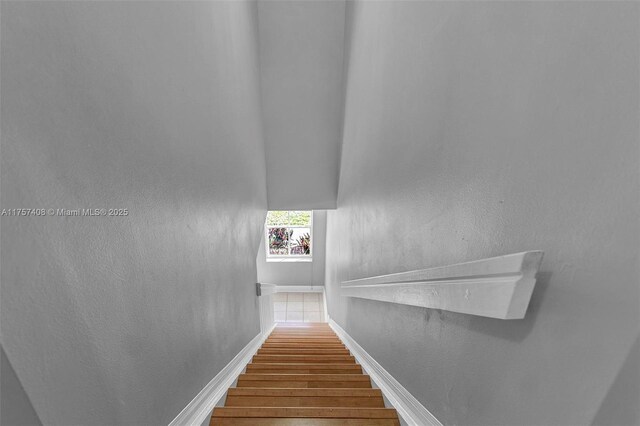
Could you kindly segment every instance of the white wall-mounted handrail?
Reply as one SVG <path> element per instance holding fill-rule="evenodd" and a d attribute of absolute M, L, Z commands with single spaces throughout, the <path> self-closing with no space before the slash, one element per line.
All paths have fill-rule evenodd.
<path fill-rule="evenodd" d="M 519 319 L 524 318 L 536 280 L 536 275 L 543 256 L 543 251 L 529 251 L 447 266 L 345 281 L 341 285 L 341 295 L 349 297 L 354 297 L 410 305 L 503 319 Z"/>

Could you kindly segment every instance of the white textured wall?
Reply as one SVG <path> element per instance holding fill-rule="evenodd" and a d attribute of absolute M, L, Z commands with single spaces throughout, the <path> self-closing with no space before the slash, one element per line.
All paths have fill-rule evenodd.
<path fill-rule="evenodd" d="M 347 81 L 345 130 L 337 211 L 329 211 L 327 241 L 327 289 L 330 316 L 349 332 L 361 345 L 445 424 L 474 425 L 567 425 L 590 424 L 638 335 L 639 137 L 639 3 L 596 2 L 357 2 L 349 13 L 350 50 Z M 532 249 L 545 250 L 545 256 L 526 319 L 507 321 L 338 296 L 338 285 L 344 280 L 468 261 Z"/>
<path fill-rule="evenodd" d="M 2 425 L 11 426 L 41 426 L 42 424 L 29 399 L 6 356 L 4 351 L 0 346 L 0 390 L 2 398 L 0 400 L 0 421 Z"/>
<path fill-rule="evenodd" d="M 2 346 L 42 423 L 54 425 L 159 425 L 169 423 L 202 388 L 259 332 L 255 259 L 266 208 L 265 170 L 258 88 L 255 4 L 241 2 L 28 2 L 2 2 L 2 208 L 129 208 L 128 217 L 2 217 Z"/>
<path fill-rule="evenodd" d="M 324 286 L 325 280 L 326 224 L 327 211 L 317 210 L 313 212 L 312 262 L 266 262 L 265 240 L 264 231 L 261 239 L 256 260 L 258 282 L 283 285 Z"/>
<path fill-rule="evenodd" d="M 268 200 L 270 210 L 299 210 L 335 208 L 337 196 L 343 97 L 343 59 L 345 8 L 345 0 L 269 1 L 258 2 L 261 91 L 264 122 L 267 166 Z"/>

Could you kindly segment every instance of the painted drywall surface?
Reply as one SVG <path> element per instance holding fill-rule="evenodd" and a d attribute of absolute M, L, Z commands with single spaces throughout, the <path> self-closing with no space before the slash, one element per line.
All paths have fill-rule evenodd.
<path fill-rule="evenodd" d="M 347 31 L 352 34 L 348 68 L 344 140 L 337 211 L 327 214 L 327 293 L 330 316 L 445 424 L 502 425 L 565 425 L 590 424 L 623 363 L 638 332 L 638 195 L 638 82 L 638 3 L 496 2 L 356 2 Z M 455 263 L 533 249 L 545 250 L 542 268 L 525 320 L 507 321 L 338 296 L 340 281 Z"/>
<path fill-rule="evenodd" d="M 0 424 L 7 426 L 37 426 L 42 425 L 31 403 L 15 373 L 3 349 L 0 346 L 0 396 Z"/>
<path fill-rule="evenodd" d="M 342 128 L 342 91 L 345 1 L 262 1 L 258 6 L 261 88 L 266 148 L 268 192 L 268 202 L 270 210 L 315 209 L 335 208 L 338 182 L 340 137 Z"/>
<path fill-rule="evenodd" d="M 255 3 L 239 2 L 2 2 L 2 208 L 127 208 L 127 217 L 2 217 L 2 344 L 17 375 L 43 424 L 69 425 L 166 424 L 260 331 L 255 290 L 255 257 L 266 210 L 265 165 L 259 101 Z"/>
<path fill-rule="evenodd" d="M 313 234 L 312 238 L 313 262 L 266 262 L 266 256 L 264 231 L 261 239 L 257 257 L 256 259 L 258 282 L 282 285 L 324 286 L 325 276 L 326 217 L 327 212 L 323 210 L 315 210 L 313 213 Z"/>
<path fill-rule="evenodd" d="M 640 406 L 638 403 L 640 392 L 640 338 L 638 336 L 608 393 L 600 407 L 591 425 L 595 426 L 626 425 L 636 425 L 640 424 Z"/>

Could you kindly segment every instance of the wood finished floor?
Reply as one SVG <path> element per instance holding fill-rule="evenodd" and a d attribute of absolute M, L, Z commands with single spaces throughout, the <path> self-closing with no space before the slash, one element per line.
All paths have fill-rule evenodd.
<path fill-rule="evenodd" d="M 330 426 L 339 425 L 400 426 L 396 410 L 385 408 L 380 390 L 372 388 L 370 378 L 366 375 L 345 346 L 326 323 L 284 323 L 277 325 L 248 365 L 245 372 L 238 377 L 237 387 L 229 389 L 224 406 L 215 408 L 209 425 L 298 426 Z"/>

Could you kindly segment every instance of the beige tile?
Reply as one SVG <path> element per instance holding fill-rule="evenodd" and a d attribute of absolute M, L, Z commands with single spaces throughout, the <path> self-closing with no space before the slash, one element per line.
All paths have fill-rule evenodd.
<path fill-rule="evenodd" d="M 287 312 L 302 312 L 303 310 L 304 305 L 303 302 L 287 302 Z"/>
<path fill-rule="evenodd" d="M 303 321 L 303 313 L 301 312 L 289 312 L 288 310 L 287 314 L 286 321 Z"/>
<path fill-rule="evenodd" d="M 277 312 L 286 312 L 287 306 L 287 302 L 274 302 L 274 311 Z"/>
<path fill-rule="evenodd" d="M 303 294 L 301 293 L 287 293 L 287 301 L 290 302 L 303 302 Z"/>
<path fill-rule="evenodd" d="M 317 293 L 305 293 L 304 292 L 303 297 L 304 302 L 315 302 L 319 301 L 319 294 Z"/>
<path fill-rule="evenodd" d="M 272 295 L 274 303 L 275 302 L 286 302 L 287 300 L 287 294 L 285 293 L 276 293 Z"/>
<path fill-rule="evenodd" d="M 305 312 L 304 315 L 304 322 L 319 322 L 321 321 L 321 317 L 320 312 Z"/>
<path fill-rule="evenodd" d="M 320 306 L 319 302 L 315 301 L 311 302 L 309 301 L 305 301 L 304 304 L 304 311 L 307 312 L 319 312 L 320 310 Z"/>
<path fill-rule="evenodd" d="M 279 322 L 285 322 L 286 320 L 286 312 L 274 312 L 274 321 Z"/>

